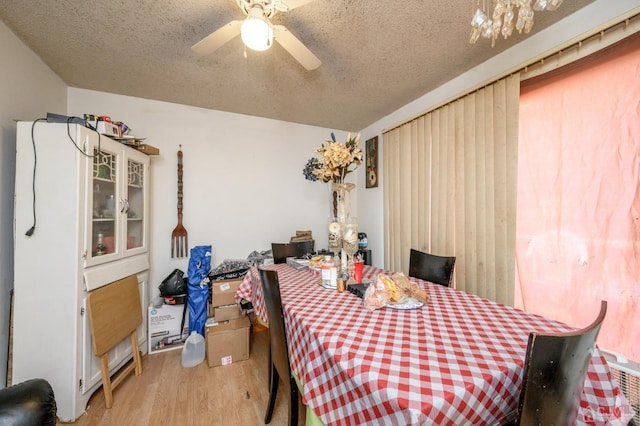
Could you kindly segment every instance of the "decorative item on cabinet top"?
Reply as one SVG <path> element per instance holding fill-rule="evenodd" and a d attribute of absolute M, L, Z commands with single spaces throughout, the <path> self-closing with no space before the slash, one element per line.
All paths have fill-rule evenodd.
<path fill-rule="evenodd" d="M 111 117 L 104 115 L 100 116 L 91 114 L 84 114 L 84 117 L 87 127 L 91 128 L 102 134 L 134 148 L 139 151 L 149 155 L 159 155 L 160 152 L 158 148 L 144 143 L 145 138 L 136 137 L 130 133 L 131 131 L 130 127 L 121 121 L 112 121 Z"/>

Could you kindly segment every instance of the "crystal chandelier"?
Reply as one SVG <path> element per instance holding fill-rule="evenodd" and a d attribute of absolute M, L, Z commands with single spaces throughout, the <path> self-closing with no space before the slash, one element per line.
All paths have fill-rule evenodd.
<path fill-rule="evenodd" d="M 480 36 L 491 39 L 493 48 L 496 40 L 501 33 L 506 40 L 513 32 L 515 26 L 519 33 L 529 33 L 533 25 L 533 21 L 534 11 L 552 11 L 557 9 L 561 4 L 563 0 L 490 0 L 493 4 L 493 11 L 490 16 L 485 5 L 486 0 L 482 0 L 482 7 L 480 7 L 480 0 L 476 0 L 478 7 L 471 22 L 472 30 L 470 39 L 470 43 L 475 43 Z"/>

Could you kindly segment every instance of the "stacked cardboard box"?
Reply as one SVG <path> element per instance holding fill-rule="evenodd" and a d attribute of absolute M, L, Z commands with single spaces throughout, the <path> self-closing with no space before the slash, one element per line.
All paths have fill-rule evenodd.
<path fill-rule="evenodd" d="M 209 308 L 209 316 L 216 318 L 217 321 L 222 321 L 230 319 L 238 318 L 242 315 L 242 311 L 235 300 L 235 295 L 239 287 L 242 282 L 242 278 L 238 279 L 220 280 L 212 281 L 211 291 L 212 295 L 211 300 L 211 304 Z"/>
<path fill-rule="evenodd" d="M 212 318 L 207 321 L 205 328 L 207 362 L 209 367 L 228 365 L 240 361 L 249 359 L 250 347 L 250 322 L 247 316 L 242 317 L 219 322 Z"/>
<path fill-rule="evenodd" d="M 250 348 L 250 321 L 244 314 L 242 310 L 235 300 L 235 295 L 242 281 L 241 279 L 218 280 L 212 281 L 211 290 L 212 297 L 209 311 L 210 315 L 205 327 L 205 333 L 207 352 L 207 360 L 209 367 L 214 367 L 248 359 Z"/>

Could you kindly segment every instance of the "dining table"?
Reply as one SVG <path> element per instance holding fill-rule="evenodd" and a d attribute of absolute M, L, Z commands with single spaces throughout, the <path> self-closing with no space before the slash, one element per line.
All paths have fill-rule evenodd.
<path fill-rule="evenodd" d="M 371 311 L 364 306 L 363 299 L 347 291 L 341 292 L 321 286 L 321 275 L 313 268 L 302 270 L 283 264 L 259 266 L 277 271 L 286 328 L 291 369 L 301 385 L 302 400 L 325 425 L 503 425 L 515 412 L 518 403 L 529 332 L 560 333 L 577 329 L 566 324 L 507 306 L 463 291 L 409 277 L 429 294 L 428 303 L 412 309 L 394 309 L 391 305 Z M 578 425 L 626 425 L 633 415 L 632 409 L 611 374 L 606 360 L 596 347 L 590 361 L 579 408 Z M 236 300 L 245 299 L 250 301 L 259 320 L 268 325 L 268 320 L 258 267 L 249 269 L 236 293 Z M 390 271 L 365 265 L 363 282 L 375 282 L 379 274 L 391 275 Z"/>

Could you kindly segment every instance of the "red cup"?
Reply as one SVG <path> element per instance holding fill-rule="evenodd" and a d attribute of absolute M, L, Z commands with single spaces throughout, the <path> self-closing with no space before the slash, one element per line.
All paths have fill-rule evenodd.
<path fill-rule="evenodd" d="M 355 262 L 354 263 L 354 279 L 356 283 L 360 283 L 362 282 L 364 261 L 357 261 Z"/>

